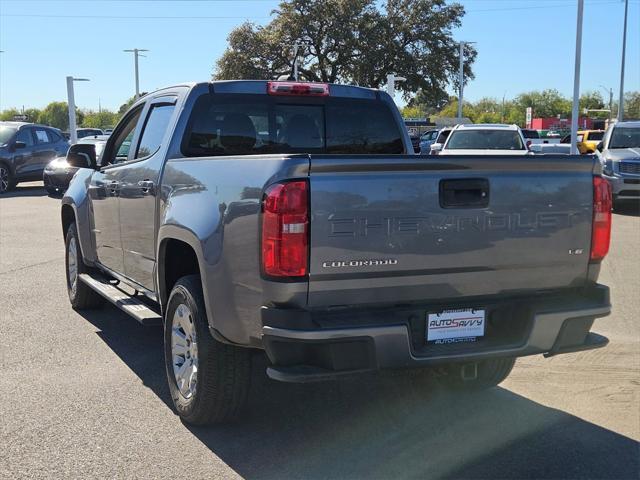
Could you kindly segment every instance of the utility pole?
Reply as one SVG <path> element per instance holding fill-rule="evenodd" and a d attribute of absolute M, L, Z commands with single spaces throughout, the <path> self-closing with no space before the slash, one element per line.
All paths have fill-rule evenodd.
<path fill-rule="evenodd" d="M 608 88 L 602 85 L 599 86 L 606 91 L 609 96 L 609 120 L 610 122 L 612 118 L 613 94 L 613 89 L 610 87 Z"/>
<path fill-rule="evenodd" d="M 623 33 L 622 56 L 621 67 L 620 80 L 619 103 L 617 119 L 621 122 L 624 118 L 624 82 L 625 62 L 626 46 L 627 28 L 628 6 L 628 0 L 625 0 L 624 20 Z"/>
<path fill-rule="evenodd" d="M 505 91 L 502 98 L 502 104 L 501 119 L 501 123 L 504 123 L 505 113 L 505 103 L 506 91 Z"/>
<path fill-rule="evenodd" d="M 457 117 L 460 121 L 462 119 L 463 111 L 463 100 L 464 78 L 464 46 L 476 42 L 469 42 L 461 41 L 459 45 L 459 87 L 458 110 Z"/>
<path fill-rule="evenodd" d="M 294 55 L 293 76 L 295 81 L 298 81 L 298 53 L 299 45 L 297 41 L 294 44 Z"/>
<path fill-rule="evenodd" d="M 580 78 L 581 56 L 582 34 L 584 0 L 578 0 L 577 22 L 576 33 L 575 68 L 574 69 L 574 82 L 573 99 L 571 123 L 571 138 L 570 153 L 573 155 L 577 154 L 577 134 L 578 128 L 579 106 Z"/>
<path fill-rule="evenodd" d="M 147 52 L 150 50 L 144 49 L 139 49 L 135 48 L 133 49 L 127 49 L 122 51 L 127 52 L 132 52 L 134 55 L 134 63 L 135 85 L 135 99 L 138 99 L 140 95 L 139 88 L 139 77 L 138 56 L 146 57 L 139 52 Z"/>
<path fill-rule="evenodd" d="M 70 138 L 70 143 L 73 144 L 77 143 L 77 130 L 75 108 L 74 88 L 73 81 L 89 81 L 89 79 L 83 78 L 75 78 L 72 76 L 67 76 L 66 79 L 68 99 L 69 130 Z"/>

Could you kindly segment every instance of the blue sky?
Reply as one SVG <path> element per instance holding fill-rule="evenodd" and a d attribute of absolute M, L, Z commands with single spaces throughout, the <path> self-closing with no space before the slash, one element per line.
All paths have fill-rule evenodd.
<path fill-rule="evenodd" d="M 121 50 L 134 47 L 150 49 L 148 56 L 140 60 L 141 90 L 149 90 L 179 82 L 209 79 L 215 61 L 225 49 L 227 34 L 246 19 L 265 24 L 278 2 L 269 0 L 156 0 L 92 0 L 0 0 L 0 66 L 0 108 L 41 107 L 54 100 L 66 100 L 65 76 L 88 77 L 92 82 L 76 84 L 76 103 L 82 108 L 98 109 L 99 101 L 103 107 L 115 109 L 134 93 L 133 58 Z M 536 89 L 555 88 L 567 96 L 572 94 L 577 0 L 462 0 L 467 11 L 460 29 L 453 33 L 458 40 L 475 41 L 479 53 L 474 68 L 476 77 L 465 90 L 465 98 L 473 100 L 486 96 L 510 98 L 521 92 Z M 614 88 L 614 99 L 618 96 L 624 3 L 620 0 L 585 0 L 581 91 L 600 89 L 600 85 Z M 625 90 L 640 90 L 640 0 L 630 0 Z"/>

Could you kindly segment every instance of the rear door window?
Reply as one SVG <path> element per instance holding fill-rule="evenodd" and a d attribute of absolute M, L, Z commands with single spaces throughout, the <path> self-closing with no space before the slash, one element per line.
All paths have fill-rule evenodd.
<path fill-rule="evenodd" d="M 36 139 L 38 145 L 50 143 L 50 141 L 46 130 L 42 129 L 35 129 L 35 133 Z"/>
<path fill-rule="evenodd" d="M 390 109 L 383 103 L 378 101 L 337 98 L 317 98 L 295 97 L 286 99 L 260 95 L 207 95 L 200 96 L 193 109 L 182 144 L 182 152 L 187 156 L 243 155 L 275 153 L 329 153 L 342 154 L 403 153 L 404 148 L 400 131 Z"/>

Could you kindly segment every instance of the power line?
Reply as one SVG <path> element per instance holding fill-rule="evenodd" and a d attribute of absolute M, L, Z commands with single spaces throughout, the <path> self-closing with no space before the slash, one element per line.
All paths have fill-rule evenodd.
<path fill-rule="evenodd" d="M 157 20 L 160 19 L 181 19 L 196 20 L 219 19 L 266 19 L 272 17 L 266 16 L 255 17 L 241 16 L 148 16 L 112 15 L 71 15 L 49 14 L 0 14 L 0 17 L 12 17 L 35 18 L 49 18 L 72 19 L 115 19 L 128 20 L 151 19 Z"/>

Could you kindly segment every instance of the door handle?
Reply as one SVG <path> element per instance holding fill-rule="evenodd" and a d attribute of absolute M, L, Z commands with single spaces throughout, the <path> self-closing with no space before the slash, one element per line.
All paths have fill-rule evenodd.
<path fill-rule="evenodd" d="M 111 181 L 107 186 L 107 187 L 112 196 L 118 195 L 117 194 L 119 190 L 119 182 L 115 181 Z"/>
<path fill-rule="evenodd" d="M 439 195 L 440 197 L 440 206 L 443 208 L 486 208 L 489 204 L 490 191 L 489 180 L 480 178 L 474 178 L 470 179 L 445 179 L 440 181 Z"/>
<path fill-rule="evenodd" d="M 153 189 L 155 185 L 153 181 L 147 180 L 143 180 L 138 182 L 138 186 L 141 188 L 143 194 L 147 194 L 153 191 Z"/>

